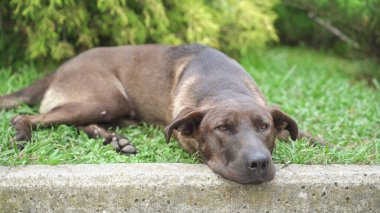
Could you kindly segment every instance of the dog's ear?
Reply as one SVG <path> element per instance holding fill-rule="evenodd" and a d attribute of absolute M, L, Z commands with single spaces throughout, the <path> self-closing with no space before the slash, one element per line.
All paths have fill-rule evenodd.
<path fill-rule="evenodd" d="M 204 111 L 196 110 L 187 108 L 187 109 L 182 110 L 176 118 L 167 126 L 166 125 L 165 132 L 166 142 L 168 143 L 170 142 L 170 138 L 174 129 L 178 131 L 183 135 L 190 135 L 198 128 L 203 117 L 205 113 Z"/>
<path fill-rule="evenodd" d="M 296 122 L 290 117 L 279 109 L 278 109 L 275 108 L 271 109 L 271 114 L 273 118 L 273 121 L 275 126 L 279 132 L 285 129 L 286 130 L 288 131 L 290 135 L 292 140 L 296 140 L 298 133 L 298 127 Z"/>

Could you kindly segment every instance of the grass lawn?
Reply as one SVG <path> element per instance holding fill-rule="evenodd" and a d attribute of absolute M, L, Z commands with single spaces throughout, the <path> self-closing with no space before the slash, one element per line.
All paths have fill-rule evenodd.
<path fill-rule="evenodd" d="M 372 72 L 380 72 L 380 67 L 372 62 L 365 60 L 348 60 L 310 50 L 297 48 L 276 48 L 262 52 L 249 54 L 240 61 L 253 76 L 271 104 L 279 106 L 298 121 L 300 127 L 322 137 L 327 141 L 344 148 L 340 151 L 327 147 L 310 147 L 304 140 L 291 143 L 278 142 L 273 156 L 275 163 L 292 163 L 315 164 L 341 163 L 362 164 L 380 164 L 380 86 L 378 81 L 373 80 L 370 87 L 367 81 L 357 79 L 357 73 L 367 72 L 370 68 Z M 138 162 L 171 162 L 200 163 L 197 157 L 186 153 L 174 142 L 166 145 L 162 127 L 146 125 L 145 124 L 115 130 L 119 133 L 127 135 L 139 150 L 138 154 L 131 156 L 124 156 L 117 153 L 109 146 L 103 146 L 101 140 L 90 139 L 83 133 L 78 133 L 75 128 L 64 125 L 57 126 L 46 129 L 40 128 L 33 132 L 33 140 L 21 152 L 8 144 L 14 132 L 10 125 L 11 118 L 17 114 L 23 113 L 32 114 L 37 113 L 37 108 L 31 108 L 27 106 L 22 106 L 17 109 L 6 111 L 0 111 L 0 165 L 45 164 L 85 163 Z M 0 69 L 0 96 L 23 87 L 43 75 L 32 66 L 25 65 L 21 67 L 13 67 L 18 73 L 13 73 L 8 69 Z"/>

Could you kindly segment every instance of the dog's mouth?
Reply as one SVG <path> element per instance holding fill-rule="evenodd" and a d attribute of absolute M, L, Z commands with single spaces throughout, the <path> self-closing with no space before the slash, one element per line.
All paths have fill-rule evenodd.
<path fill-rule="evenodd" d="M 272 162 L 269 164 L 265 171 L 261 172 L 253 171 L 245 166 L 241 166 L 246 164 L 242 163 L 241 164 L 243 165 L 239 165 L 239 163 L 234 162 L 229 164 L 226 166 L 221 163 L 212 161 L 208 161 L 207 164 L 211 169 L 213 172 L 227 179 L 240 184 L 259 184 L 273 180 L 275 176 L 275 168 Z"/>

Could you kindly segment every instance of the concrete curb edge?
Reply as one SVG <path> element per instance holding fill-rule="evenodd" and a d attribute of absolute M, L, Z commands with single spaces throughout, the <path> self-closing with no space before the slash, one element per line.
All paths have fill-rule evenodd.
<path fill-rule="evenodd" d="M 10 167 L 0 167 L 0 200 L 1 212 L 118 212 L 126 211 L 137 212 L 314 212 L 380 212 L 380 165 L 290 165 L 286 166 L 276 165 L 277 172 L 276 177 L 273 181 L 259 185 L 240 185 L 224 179 L 212 173 L 206 165 L 180 164 L 157 164 L 101 164 L 59 165 L 55 166 L 37 165 Z"/>

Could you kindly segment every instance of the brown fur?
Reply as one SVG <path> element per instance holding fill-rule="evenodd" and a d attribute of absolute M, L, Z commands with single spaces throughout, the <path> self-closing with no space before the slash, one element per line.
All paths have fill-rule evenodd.
<path fill-rule="evenodd" d="M 117 151 L 127 154 L 136 153 L 136 150 L 126 137 L 106 131 L 102 124 L 117 125 L 121 123 L 142 121 L 167 125 L 166 136 L 168 143 L 173 132 L 184 149 L 192 153 L 198 152 L 203 160 L 215 172 L 227 178 L 240 183 L 260 183 L 273 179 L 275 171 L 271 158 L 271 154 L 275 146 L 275 137 L 286 132 L 294 139 L 299 135 L 296 122 L 280 110 L 267 106 L 263 95 L 250 75 L 235 61 L 217 50 L 199 45 L 184 45 L 176 47 L 157 45 L 143 45 L 139 46 L 131 46 L 96 48 L 83 53 L 65 63 L 54 73 L 23 90 L 0 98 L 0 108 L 14 108 L 22 102 L 32 105 L 40 103 L 40 115 L 19 115 L 12 120 L 16 133 L 15 140 L 20 148 L 24 147 L 22 141 L 29 141 L 31 137 L 31 130 L 38 124 L 46 126 L 60 124 L 75 125 L 91 137 L 102 137 L 106 144 L 111 144 Z"/>

